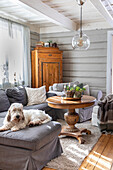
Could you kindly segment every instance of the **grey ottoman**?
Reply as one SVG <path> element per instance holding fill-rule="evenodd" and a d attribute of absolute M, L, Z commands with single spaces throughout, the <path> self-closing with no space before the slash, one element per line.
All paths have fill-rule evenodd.
<path fill-rule="evenodd" d="M 15 169 L 22 170 L 41 170 L 46 164 L 48 162 L 52 159 L 61 155 L 62 151 L 62 149 L 58 136 L 61 130 L 61 126 L 58 122 L 52 121 L 42 125 L 35 127 L 28 128 L 30 127 L 28 127 L 22 130 L 15 132 L 8 131 L 2 132 L 0 132 L 0 169 L 5 170 L 17 170 Z M 0 120 L 0 127 L 2 124 L 2 117 Z"/>

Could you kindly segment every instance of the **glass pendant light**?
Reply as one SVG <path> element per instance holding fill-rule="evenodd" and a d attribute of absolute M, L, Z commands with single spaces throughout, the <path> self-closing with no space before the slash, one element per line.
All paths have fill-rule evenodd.
<path fill-rule="evenodd" d="M 77 48 L 81 50 L 87 50 L 90 46 L 90 41 L 87 35 L 85 34 L 83 34 L 82 29 L 82 6 L 85 2 L 87 0 L 76 0 L 78 4 L 78 6 L 79 4 L 81 9 L 80 20 L 80 33 L 75 35 L 72 39 L 72 45 L 73 49 L 76 49 Z"/>

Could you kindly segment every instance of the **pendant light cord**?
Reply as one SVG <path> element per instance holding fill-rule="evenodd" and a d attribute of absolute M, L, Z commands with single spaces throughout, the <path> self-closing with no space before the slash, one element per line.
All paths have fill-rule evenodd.
<path fill-rule="evenodd" d="M 82 36 L 82 4 L 80 7 L 80 39 Z"/>

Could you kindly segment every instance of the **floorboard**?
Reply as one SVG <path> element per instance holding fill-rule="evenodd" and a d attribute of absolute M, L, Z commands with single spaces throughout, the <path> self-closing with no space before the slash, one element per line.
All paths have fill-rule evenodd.
<path fill-rule="evenodd" d="M 113 135 L 106 135 L 105 134 L 101 135 L 101 136 L 96 144 L 90 153 L 84 160 L 79 169 L 80 170 L 90 170 L 88 169 L 93 170 L 113 170 Z"/>

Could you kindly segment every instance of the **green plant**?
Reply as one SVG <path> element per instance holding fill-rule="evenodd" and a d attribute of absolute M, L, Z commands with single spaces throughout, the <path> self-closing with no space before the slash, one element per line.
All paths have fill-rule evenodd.
<path fill-rule="evenodd" d="M 74 87 L 70 87 L 70 91 L 73 91 L 74 89 Z"/>
<path fill-rule="evenodd" d="M 66 86 L 66 91 L 70 91 L 74 90 L 74 87 Z"/>
<path fill-rule="evenodd" d="M 70 90 L 69 85 L 68 87 L 67 85 L 66 90 Z"/>
<path fill-rule="evenodd" d="M 75 91 L 79 91 L 82 92 L 86 90 L 86 89 L 82 87 L 82 88 L 78 86 L 76 86 L 75 89 Z"/>
<path fill-rule="evenodd" d="M 52 40 L 50 40 L 46 42 L 51 43 L 52 43 Z"/>
<path fill-rule="evenodd" d="M 85 90 L 87 89 L 83 88 L 83 84 L 80 84 L 76 86 L 77 85 L 71 86 L 70 87 L 70 83 L 69 85 L 65 85 L 64 88 L 66 97 L 72 97 L 73 99 L 73 97 L 77 98 L 81 98 L 82 95 L 84 90 Z"/>
<path fill-rule="evenodd" d="M 69 85 L 71 84 L 67 85 L 64 87 L 65 91 L 75 91 L 82 92 L 86 90 L 87 89 L 83 88 L 83 84 L 80 84 L 76 86 L 71 86 Z"/>

